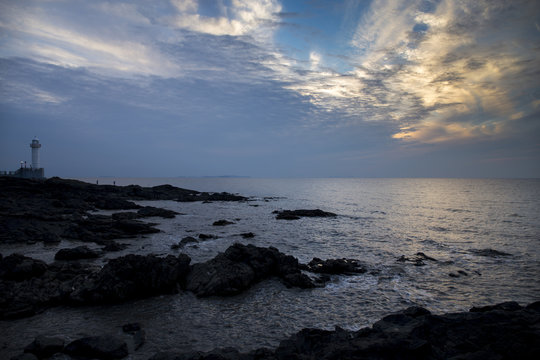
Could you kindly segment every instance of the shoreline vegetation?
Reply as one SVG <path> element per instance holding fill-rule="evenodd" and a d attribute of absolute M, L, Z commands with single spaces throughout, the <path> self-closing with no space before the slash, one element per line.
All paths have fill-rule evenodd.
<path fill-rule="evenodd" d="M 236 243 L 206 262 L 191 264 L 191 259 L 184 253 L 164 257 L 131 254 L 112 259 L 100 268 L 87 259 L 97 258 L 107 252 L 122 250 L 138 237 L 157 232 L 156 224 L 140 221 L 147 217 L 174 218 L 178 213 L 170 210 L 135 204 L 136 200 L 170 200 L 184 202 L 249 201 L 246 197 L 234 194 L 201 192 L 164 185 L 154 187 L 99 185 L 58 178 L 35 180 L 0 177 L 0 244 L 13 243 L 31 244 L 38 242 L 54 246 L 63 241 L 74 240 L 97 244 L 102 248 L 97 250 L 84 246 L 59 249 L 52 264 L 20 254 L 0 255 L 0 321 L 32 316 L 54 306 L 91 306 L 101 304 L 119 304 L 136 299 L 181 292 L 192 292 L 198 297 L 235 295 L 268 278 L 278 278 L 285 286 L 306 289 L 324 286 L 333 274 L 352 275 L 371 271 L 356 259 L 312 259 L 307 265 L 273 247 L 261 247 Z M 305 329 L 285 340 L 275 349 L 259 349 L 246 354 L 231 348 L 185 354 L 158 353 L 151 359 L 360 359 L 364 358 L 397 359 L 424 359 L 537 358 L 540 354 L 540 301 L 523 307 L 513 301 L 471 310 L 465 313 L 434 315 L 419 307 L 413 307 L 385 317 L 369 328 L 351 332 L 337 327 L 334 331 Z M 102 334 L 65 344 L 63 339 L 42 336 L 35 339 L 17 359 L 49 358 L 68 359 L 90 358 L 105 359 L 123 358 L 143 345 L 145 340 L 144 326 L 140 324 L 126 324 L 129 341 Z M 276 211 L 276 220 L 296 220 L 301 217 L 335 217 L 339 215 L 318 210 L 301 209 Z M 182 240 L 175 249 L 180 249 L 184 243 L 205 240 L 200 237 Z M 91 214 L 95 210 L 119 211 L 109 215 Z M 217 220 L 213 226 L 225 226 L 232 223 L 226 220 Z M 420 253 L 425 256 L 421 260 L 437 261 Z M 253 233 L 246 233 L 245 239 L 253 237 Z"/>

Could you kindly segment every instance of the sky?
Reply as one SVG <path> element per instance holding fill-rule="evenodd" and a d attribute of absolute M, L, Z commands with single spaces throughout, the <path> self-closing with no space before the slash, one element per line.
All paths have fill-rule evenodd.
<path fill-rule="evenodd" d="M 78 177 L 110 176 L 129 177 L 218 176 L 229 175 L 260 177 L 486 177 L 523 178 L 540 177 L 540 1 L 468 0 L 286 0 L 137 0 L 133 1 L 73 0 L 0 0 L 0 170 L 16 170 L 21 160 L 31 161 L 30 142 L 36 135 L 41 141 L 40 160 L 47 176 Z"/>

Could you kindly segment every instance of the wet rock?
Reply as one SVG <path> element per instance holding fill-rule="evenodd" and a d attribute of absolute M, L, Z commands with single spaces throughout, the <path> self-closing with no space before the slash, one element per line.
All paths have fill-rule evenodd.
<path fill-rule="evenodd" d="M 112 241 L 102 248 L 103 251 L 108 252 L 115 252 L 125 250 L 128 246 L 127 244 L 119 243 Z"/>
<path fill-rule="evenodd" d="M 180 246 L 181 247 L 182 247 L 188 244 L 192 243 L 196 243 L 199 241 L 195 238 L 190 236 L 187 236 L 182 239 L 179 244 Z"/>
<path fill-rule="evenodd" d="M 215 258 L 203 263 L 194 264 L 186 280 L 186 289 L 193 292 L 198 296 L 227 295 L 238 294 L 260 280 L 274 276 L 281 278 L 287 284 L 293 286 L 314 287 L 313 282 L 305 275 L 301 273 L 298 260 L 293 257 L 281 253 L 275 248 L 264 248 L 251 245 L 244 245 L 236 243 L 230 247 L 223 253 L 218 254 Z"/>
<path fill-rule="evenodd" d="M 334 274 L 354 274 L 365 273 L 367 270 L 360 264 L 358 260 L 352 259 L 334 259 L 322 260 L 318 258 L 313 258 L 307 265 L 307 270 L 313 272 L 317 273 Z"/>
<path fill-rule="evenodd" d="M 275 219 L 294 220 L 298 219 L 302 217 L 336 217 L 338 214 L 323 211 L 319 209 L 310 210 L 306 209 L 300 209 L 298 210 L 289 210 L 275 211 L 272 213 L 277 214 Z"/>
<path fill-rule="evenodd" d="M 137 331 L 141 330 L 141 326 L 140 323 L 130 323 L 122 326 L 122 328 L 123 332 L 128 333 L 134 333 Z"/>
<path fill-rule="evenodd" d="M 133 341 L 134 349 L 137 350 L 145 343 L 146 339 L 146 334 L 144 330 L 142 330 L 141 325 L 138 323 L 129 323 L 131 324 L 126 324 L 122 326 L 123 333 L 124 332 L 130 334 L 133 336 Z"/>
<path fill-rule="evenodd" d="M 160 232 L 160 230 L 153 227 L 154 224 L 146 223 L 136 220 L 119 220 L 114 223 L 114 227 L 121 230 L 126 233 L 132 235 L 144 234 L 148 234 Z"/>
<path fill-rule="evenodd" d="M 204 240 L 217 239 L 218 237 L 218 236 L 210 234 L 199 234 L 198 237 L 200 240 Z"/>
<path fill-rule="evenodd" d="M 142 207 L 128 200 L 111 197 L 103 198 L 98 200 L 93 203 L 97 208 L 105 210 L 123 210 L 138 209 Z"/>
<path fill-rule="evenodd" d="M 132 220 L 136 219 L 140 217 L 138 213 L 136 212 L 120 212 L 118 213 L 113 213 L 111 216 L 113 220 Z"/>
<path fill-rule="evenodd" d="M 154 255 L 129 255 L 110 260 L 95 276 L 84 283 L 70 295 L 71 300 L 77 303 L 117 303 L 132 299 L 143 298 L 155 295 L 177 292 L 178 283 L 182 283 L 189 270 L 190 259 L 186 254 L 181 254 L 177 257 L 170 255 L 164 258 L 160 258 Z"/>
<path fill-rule="evenodd" d="M 64 345 L 64 341 L 62 338 L 54 337 L 43 336 L 39 336 L 31 343 L 25 347 L 24 352 L 27 353 L 31 353 L 41 359 L 50 357 L 56 353 L 63 351 Z"/>
<path fill-rule="evenodd" d="M 423 261 L 431 261 L 435 262 L 439 261 L 432 257 L 428 256 L 422 252 L 419 252 L 415 254 L 415 256 L 410 258 L 405 256 L 406 255 L 402 255 L 395 261 L 402 262 L 409 262 L 416 266 L 423 266 L 427 264 Z"/>
<path fill-rule="evenodd" d="M 443 315 L 433 315 L 428 311 L 419 307 L 413 307 L 385 317 L 369 328 L 365 328 L 358 331 L 349 331 L 338 328 L 333 331 L 310 329 L 305 329 L 281 342 L 278 348 L 260 357 L 264 359 L 419 359 L 485 359 L 535 358 L 540 352 L 540 312 L 512 305 L 507 310 L 500 304 L 482 313 L 459 313 Z M 254 356 L 254 351 L 248 354 Z"/>
<path fill-rule="evenodd" d="M 249 233 L 243 233 L 239 235 L 243 237 L 242 238 L 246 239 L 255 237 L 255 234 L 251 232 L 247 232 Z"/>
<path fill-rule="evenodd" d="M 67 262 L 63 263 L 55 263 L 47 265 L 47 269 L 39 276 L 18 280 L 0 279 L 0 319 L 4 319 L 17 318 L 31 316 L 49 307 L 64 303 L 76 284 L 81 284 L 87 276 L 96 271 L 94 267 L 87 265 L 83 265 L 78 262 Z"/>
<path fill-rule="evenodd" d="M 61 179 L 56 177 L 45 180 L 37 180 L 6 177 L 0 177 L 0 243 L 32 243 L 40 240 L 46 243 L 55 243 L 63 239 L 73 239 L 88 242 L 100 243 L 104 240 L 128 237 L 157 231 L 141 224 L 115 221 L 132 221 L 142 216 L 157 216 L 169 218 L 177 214 L 169 210 L 147 207 L 143 208 L 130 200 L 134 200 L 219 201 L 244 201 L 245 197 L 225 193 L 211 194 L 165 185 L 149 188 L 132 185 L 123 186 L 96 185 L 74 180 Z M 87 212 L 96 208 L 110 210 L 141 210 L 140 213 L 117 213 L 112 216 L 93 216 Z"/>
<path fill-rule="evenodd" d="M 100 252 L 89 248 L 86 246 L 80 246 L 73 248 L 67 248 L 59 250 L 55 255 L 55 260 L 71 260 L 90 259 L 99 257 L 101 254 Z"/>
<path fill-rule="evenodd" d="M 513 301 L 508 301 L 510 302 L 504 302 L 499 304 L 480 307 L 474 307 L 470 309 L 470 312 L 487 312 L 495 310 L 510 311 L 517 311 L 522 309 L 522 308 L 518 303 Z M 528 306 L 527 308 L 532 308 L 532 306 Z"/>
<path fill-rule="evenodd" d="M 0 260 L 0 278 L 11 280 L 20 281 L 40 276 L 47 270 L 47 264 L 43 261 L 30 258 L 20 254 L 12 254 Z"/>
<path fill-rule="evenodd" d="M 42 241 L 45 245 L 57 244 L 61 242 L 61 239 L 59 235 L 55 233 L 49 232 L 48 232 L 41 235 L 38 240 Z"/>
<path fill-rule="evenodd" d="M 74 359 L 70 356 L 66 354 L 62 353 L 56 353 L 51 357 L 46 360 L 72 360 Z"/>
<path fill-rule="evenodd" d="M 104 335 L 100 336 L 95 336 L 82 338 L 74 341 L 67 345 L 64 351 L 69 355 L 78 357 L 102 359 L 105 360 L 120 359 L 126 357 L 128 354 L 127 344 L 123 340 L 112 335 Z"/>
<path fill-rule="evenodd" d="M 488 248 L 484 249 L 471 249 L 470 252 L 478 256 L 493 257 L 497 257 L 512 256 L 512 254 L 507 253 L 500 251 Z"/>
<path fill-rule="evenodd" d="M 224 219 L 216 221 L 213 224 L 213 226 L 224 226 L 232 224 L 234 224 L 235 223 L 227 220 L 222 220 Z"/>
<path fill-rule="evenodd" d="M 174 218 L 178 213 L 174 211 L 150 206 L 145 206 L 137 211 L 138 216 L 141 217 L 155 217 L 170 218 Z"/>
<path fill-rule="evenodd" d="M 23 353 L 15 356 L 10 358 L 12 359 L 9 360 L 38 360 L 38 359 L 34 354 L 28 353 Z"/>

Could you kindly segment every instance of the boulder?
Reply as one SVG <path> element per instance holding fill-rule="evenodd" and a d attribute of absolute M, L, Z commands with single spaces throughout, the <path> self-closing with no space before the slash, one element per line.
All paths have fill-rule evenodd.
<path fill-rule="evenodd" d="M 160 230 L 153 227 L 154 224 L 146 223 L 141 221 L 135 220 L 119 220 L 114 222 L 114 227 L 128 234 L 133 235 L 144 234 L 148 234 L 160 232 Z"/>
<path fill-rule="evenodd" d="M 113 213 L 111 216 L 113 220 L 133 220 L 139 218 L 139 214 L 136 212 L 121 212 L 117 213 Z"/>
<path fill-rule="evenodd" d="M 402 262 L 409 262 L 416 266 L 423 266 L 427 264 L 423 261 L 427 261 L 438 262 L 435 258 L 428 256 L 425 253 L 421 252 L 417 252 L 414 256 L 410 258 L 405 256 L 406 255 L 402 255 L 395 261 Z"/>
<path fill-rule="evenodd" d="M 313 272 L 317 273 L 332 274 L 354 274 L 365 273 L 367 270 L 360 264 L 358 260 L 352 259 L 334 259 L 322 260 L 318 258 L 313 258 L 307 265 L 307 270 Z"/>
<path fill-rule="evenodd" d="M 119 359 L 126 357 L 128 354 L 128 348 L 126 342 L 119 338 L 113 335 L 102 335 L 100 336 L 94 336 L 81 338 L 74 341 L 67 345 L 64 351 L 70 356 L 108 360 Z"/>
<path fill-rule="evenodd" d="M 24 353 L 17 355 L 11 358 L 10 360 L 38 360 L 38 359 L 34 354 L 28 353 Z"/>
<path fill-rule="evenodd" d="M 200 240 L 204 240 L 217 239 L 218 237 L 218 236 L 210 234 L 199 234 L 198 237 Z"/>
<path fill-rule="evenodd" d="M 475 255 L 479 256 L 492 257 L 497 257 L 512 256 L 511 254 L 504 252 L 488 248 L 484 248 L 486 249 L 474 249 L 468 250 Z"/>
<path fill-rule="evenodd" d="M 182 247 L 190 243 L 196 243 L 199 241 L 195 238 L 190 236 L 186 236 L 188 237 L 184 237 L 179 243 L 179 246 Z"/>
<path fill-rule="evenodd" d="M 237 294 L 259 281 L 274 276 L 281 278 L 286 285 L 308 288 L 315 286 L 307 276 L 301 273 L 298 260 L 291 256 L 283 254 L 273 247 L 265 248 L 236 243 L 228 248 L 225 252 L 218 254 L 215 258 L 203 263 L 194 264 L 186 280 L 186 289 L 194 292 L 197 296 L 228 295 Z"/>
<path fill-rule="evenodd" d="M 141 217 L 155 217 L 170 218 L 174 218 L 178 213 L 174 211 L 150 206 L 146 206 L 141 208 L 137 211 L 138 216 Z"/>
<path fill-rule="evenodd" d="M 160 258 L 154 255 L 129 255 L 112 259 L 91 279 L 82 284 L 80 288 L 75 290 L 70 296 L 75 303 L 117 303 L 132 299 L 143 298 L 155 295 L 177 292 L 178 284 L 183 282 L 185 277 L 189 270 L 189 264 L 191 260 L 187 255 L 181 254 L 177 257 L 170 255 L 164 258 Z"/>
<path fill-rule="evenodd" d="M 12 254 L 5 257 L 0 260 L 0 278 L 11 280 L 20 281 L 40 276 L 47 270 L 47 264 L 43 261 L 30 258 L 20 254 Z"/>
<path fill-rule="evenodd" d="M 101 252 L 91 249 L 86 246 L 77 246 L 79 247 L 60 249 L 55 255 L 55 260 L 71 260 L 90 259 L 99 257 L 101 254 Z"/>
<path fill-rule="evenodd" d="M 338 215 L 330 212 L 326 212 L 322 210 L 318 209 L 311 210 L 307 209 L 300 209 L 298 210 L 289 210 L 275 211 L 272 213 L 277 214 L 275 219 L 292 220 L 296 220 L 302 217 L 335 217 Z"/>
<path fill-rule="evenodd" d="M 31 353 L 41 359 L 50 357 L 56 353 L 62 352 L 64 345 L 64 339 L 56 337 L 51 337 L 43 335 L 36 337 L 34 341 L 24 348 L 24 353 Z"/>
<path fill-rule="evenodd" d="M 222 220 L 215 221 L 213 224 L 213 226 L 224 226 L 232 224 L 234 224 L 235 223 L 227 220 L 222 219 Z"/>

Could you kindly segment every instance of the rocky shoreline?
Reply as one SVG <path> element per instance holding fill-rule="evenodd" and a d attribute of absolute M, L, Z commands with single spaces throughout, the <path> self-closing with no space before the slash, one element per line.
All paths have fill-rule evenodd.
<path fill-rule="evenodd" d="M 139 200 L 171 200 L 181 202 L 208 201 L 246 201 L 247 197 L 226 193 L 210 193 L 184 189 L 166 185 L 151 187 L 143 187 L 136 185 L 123 186 L 103 185 L 96 185 L 74 180 L 63 179 L 54 177 L 46 180 L 36 180 L 7 177 L 0 177 L 0 243 L 25 243 L 30 244 L 38 242 L 54 244 L 64 240 L 75 240 L 113 247 L 117 239 L 133 238 L 137 236 L 159 232 L 152 223 L 143 222 L 138 219 L 149 217 L 171 218 L 178 214 L 173 211 L 148 206 L 144 207 L 132 202 Z M 117 210 L 121 211 L 110 216 L 90 214 L 94 210 Z"/>
<path fill-rule="evenodd" d="M 94 249 L 84 246 L 59 249 L 52 264 L 19 254 L 0 256 L 0 321 L 32 316 L 54 306 L 88 306 L 125 303 L 132 300 L 167 294 L 189 292 L 199 297 L 236 295 L 267 279 L 276 278 L 286 286 L 307 289 L 324 286 L 336 274 L 345 276 L 370 272 L 368 268 L 356 259 L 313 259 L 305 264 L 273 247 L 260 247 L 236 243 L 208 261 L 192 264 L 189 255 L 183 254 L 163 256 L 130 254 L 109 260 L 102 268 L 91 261 L 107 252 L 125 249 L 129 244 L 117 243 L 117 239 L 132 239 L 159 231 L 154 224 L 139 220 L 148 217 L 172 218 L 180 214 L 170 210 L 135 204 L 136 200 L 170 200 L 182 202 L 247 201 L 245 197 L 227 193 L 209 193 L 183 189 L 167 185 L 153 187 L 96 185 L 66 179 L 31 180 L 0 177 L 0 243 L 32 244 L 38 242 L 53 245 L 72 240 L 98 244 L 102 249 Z M 153 355 L 152 360 L 189 359 L 475 359 L 537 358 L 540 354 L 540 303 L 536 302 L 525 307 L 512 302 L 482 308 L 474 308 L 465 313 L 434 315 L 422 308 L 413 307 L 385 317 L 372 326 L 358 331 L 305 329 L 285 340 L 275 349 L 262 348 L 245 354 L 231 348 L 182 354 L 160 353 Z M 62 338 L 38 337 L 13 359 L 119 359 L 134 353 L 145 343 L 144 324 L 126 324 L 123 329 L 130 341 L 105 334 L 84 337 L 68 343 Z M 276 210 L 276 220 L 297 220 L 303 217 L 333 218 L 339 215 L 319 210 Z M 419 266 L 438 260 L 418 252 L 415 257 L 401 257 L 397 260 Z M 213 236 L 201 234 L 198 239 L 187 237 L 173 247 L 180 249 L 187 244 L 202 241 Z M 218 220 L 213 225 L 221 228 L 235 223 L 228 220 Z M 505 253 L 494 253 L 484 249 L 481 256 L 511 256 Z M 119 210 L 111 215 L 91 214 L 95 210 Z M 250 232 L 240 234 L 245 240 L 256 236 Z"/>
<path fill-rule="evenodd" d="M 199 297 L 235 295 L 249 289 L 252 285 L 272 277 L 278 278 L 286 286 L 306 289 L 322 286 L 328 281 L 330 274 L 357 274 L 367 271 L 357 260 L 345 259 L 335 259 L 323 260 L 316 258 L 306 264 L 301 264 L 292 256 L 284 254 L 272 247 L 266 248 L 237 243 L 207 262 L 190 265 L 191 259 L 185 254 L 161 258 L 154 255 L 128 255 L 109 260 L 102 268 L 75 260 L 59 261 L 50 264 L 19 254 L 12 254 L 0 259 L 0 319 L 10 319 L 31 316 L 53 306 L 66 305 L 74 306 L 121 303 L 126 301 L 182 291 L 189 291 Z M 62 249 L 57 254 L 65 254 L 67 249 Z"/>
<path fill-rule="evenodd" d="M 148 360 L 254 360 L 323 359 L 332 360 L 367 359 L 537 359 L 540 354 L 540 301 L 523 307 L 513 301 L 496 305 L 472 309 L 468 312 L 436 315 L 421 307 L 412 307 L 384 317 L 370 326 L 354 332 L 337 327 L 333 330 L 304 329 L 284 340 L 274 349 L 260 348 L 244 354 L 233 348 L 215 349 L 209 352 L 170 353 L 161 352 L 151 356 Z M 38 336 L 11 360 L 25 360 L 48 359 L 54 360 L 89 359 L 121 359 L 137 352 L 147 339 L 143 326 L 138 324 L 125 324 L 122 328 L 128 338 L 107 334 L 82 337 L 68 343 L 60 337 Z"/>

